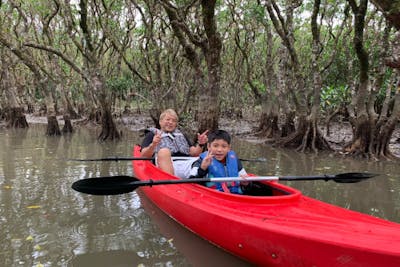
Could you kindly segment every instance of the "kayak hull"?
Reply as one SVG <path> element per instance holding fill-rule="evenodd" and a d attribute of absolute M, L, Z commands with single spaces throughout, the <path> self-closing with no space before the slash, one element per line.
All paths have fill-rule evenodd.
<path fill-rule="evenodd" d="M 212 243 L 235 255 L 260 266 L 279 266 L 284 267 L 297 266 L 313 266 L 382 267 L 400 266 L 400 224 L 388 221 L 328 204 L 302 195 L 300 191 L 276 182 L 264 182 L 272 188 L 272 196 L 249 196 L 237 195 L 221 192 L 195 184 L 175 184 L 141 188 L 148 198 L 169 216 L 193 232 Z M 141 180 L 155 180 L 180 179 L 160 170 L 149 161 L 133 161 L 133 167 L 136 177 Z M 134 150 L 134 156 L 140 156 L 140 149 L 137 145 Z"/>

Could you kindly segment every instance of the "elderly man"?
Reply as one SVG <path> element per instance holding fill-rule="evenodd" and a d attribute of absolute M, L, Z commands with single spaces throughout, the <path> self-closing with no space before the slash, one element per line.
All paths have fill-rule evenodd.
<path fill-rule="evenodd" d="M 177 129 L 178 121 L 178 117 L 176 113 L 173 109 L 168 109 L 161 113 L 159 121 L 160 127 L 162 129 L 150 128 L 145 136 L 141 146 L 142 147 L 141 154 L 142 157 L 151 157 L 156 153 L 156 163 L 159 168 L 166 172 L 177 176 L 181 178 L 187 178 L 189 177 L 192 164 L 202 152 L 204 145 L 208 142 L 207 134 L 208 130 L 201 134 L 197 133 L 197 141 L 194 145 L 181 131 Z M 176 160 L 172 161 L 172 157 L 190 157 L 194 159 Z"/>

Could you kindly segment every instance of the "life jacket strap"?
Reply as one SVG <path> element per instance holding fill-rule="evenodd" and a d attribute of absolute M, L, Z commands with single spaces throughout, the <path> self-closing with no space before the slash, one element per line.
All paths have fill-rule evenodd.
<path fill-rule="evenodd" d="M 230 191 L 226 183 L 227 182 L 222 182 L 221 185 L 224 192 L 229 193 L 230 193 Z"/>

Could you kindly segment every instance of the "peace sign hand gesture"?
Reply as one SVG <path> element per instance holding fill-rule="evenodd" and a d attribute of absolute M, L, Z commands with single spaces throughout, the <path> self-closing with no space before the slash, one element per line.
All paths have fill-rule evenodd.
<path fill-rule="evenodd" d="M 207 170 L 207 169 L 211 164 L 213 156 L 214 156 L 212 152 L 210 151 L 209 150 L 206 156 L 203 160 L 200 167 L 202 168 L 200 169 L 206 170 Z"/>

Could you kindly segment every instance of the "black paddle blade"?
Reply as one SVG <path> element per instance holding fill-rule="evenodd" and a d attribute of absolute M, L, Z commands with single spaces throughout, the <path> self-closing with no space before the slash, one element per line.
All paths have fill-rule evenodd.
<path fill-rule="evenodd" d="M 368 173 L 357 173 L 353 172 L 355 173 L 345 173 L 334 175 L 335 176 L 331 179 L 338 183 L 354 183 L 374 177 L 379 175 L 378 174 Z"/>
<path fill-rule="evenodd" d="M 137 178 L 129 176 L 114 176 L 112 177 L 89 178 L 76 181 L 72 185 L 72 189 L 76 190 L 76 191 L 88 194 L 97 195 L 114 195 L 128 193 L 134 191 L 139 185 L 135 183 L 139 181 Z"/>

